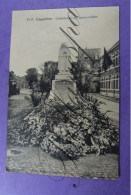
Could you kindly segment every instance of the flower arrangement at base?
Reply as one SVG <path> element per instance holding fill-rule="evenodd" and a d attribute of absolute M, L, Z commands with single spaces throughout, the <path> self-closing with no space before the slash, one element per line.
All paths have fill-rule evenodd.
<path fill-rule="evenodd" d="M 91 153 L 104 154 L 108 152 L 113 152 L 118 153 L 119 137 L 119 131 L 118 127 L 114 126 L 111 120 L 99 111 L 99 102 L 95 99 L 90 96 L 88 96 L 86 100 L 82 98 L 76 99 L 78 100 L 74 103 L 61 104 L 59 101 L 46 99 L 48 100 L 42 102 L 26 117 L 21 125 L 19 132 L 19 138 L 18 142 L 22 141 L 26 145 L 40 146 L 43 150 L 51 155 L 56 156 L 60 156 L 75 157 L 84 156 Z"/>

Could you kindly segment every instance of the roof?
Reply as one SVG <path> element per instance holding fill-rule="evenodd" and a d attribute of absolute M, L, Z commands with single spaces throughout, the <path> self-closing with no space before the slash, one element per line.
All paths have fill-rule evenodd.
<path fill-rule="evenodd" d="M 100 57 L 101 53 L 101 49 L 99 48 L 95 48 L 87 49 L 87 47 L 84 49 L 83 49 L 93 60 L 96 55 L 99 57 Z M 78 50 L 80 56 L 84 55 L 84 54 L 79 47 Z"/>
<path fill-rule="evenodd" d="M 95 55 L 100 56 L 101 50 L 100 48 L 96 48 L 88 49 L 86 47 L 85 51 L 92 57 L 97 56 Z"/>
<path fill-rule="evenodd" d="M 108 53 L 112 51 L 112 50 L 118 46 L 119 46 L 120 42 L 118 40 L 108 51 Z"/>
<path fill-rule="evenodd" d="M 120 45 L 119 39 L 107 52 L 109 53 L 114 49 Z M 100 57 L 102 58 L 104 55 L 104 54 Z"/>

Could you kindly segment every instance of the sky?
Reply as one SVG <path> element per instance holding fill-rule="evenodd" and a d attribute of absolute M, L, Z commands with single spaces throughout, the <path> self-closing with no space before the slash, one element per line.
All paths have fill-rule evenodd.
<path fill-rule="evenodd" d="M 78 24 L 77 31 L 74 26 L 68 18 L 68 9 L 57 9 L 37 10 L 17 11 L 13 11 L 12 20 L 11 46 L 10 59 L 10 71 L 14 71 L 17 76 L 22 76 L 26 75 L 26 70 L 30 68 L 37 68 L 40 73 L 40 65 L 47 61 L 58 61 L 59 50 L 60 46 L 65 41 L 70 48 L 72 46 L 70 42 L 64 34 L 60 29 L 60 26 L 66 33 L 68 27 L 72 27 L 75 31 L 80 33 L 76 35 L 69 30 L 70 34 L 75 41 L 83 48 L 89 48 L 87 49 L 96 48 L 101 48 L 101 55 L 103 55 L 104 47 L 108 50 L 119 40 L 119 7 L 95 7 L 93 8 L 76 8 L 76 11 L 72 7 L 71 9 L 75 14 L 79 15 L 78 20 L 72 18 L 72 21 Z M 69 16 L 73 18 L 73 16 L 70 12 Z M 76 56 L 76 52 L 72 54 Z"/>

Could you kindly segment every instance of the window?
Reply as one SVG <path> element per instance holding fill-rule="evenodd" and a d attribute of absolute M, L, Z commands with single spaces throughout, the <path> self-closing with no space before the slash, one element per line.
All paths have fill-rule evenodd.
<path fill-rule="evenodd" d="M 106 90 L 108 87 L 108 82 L 106 77 Z"/>
<path fill-rule="evenodd" d="M 116 61 L 116 66 L 120 65 L 119 64 L 119 56 L 117 56 Z"/>
<path fill-rule="evenodd" d="M 119 89 L 119 78 L 117 74 L 116 77 L 116 89 Z"/>
<path fill-rule="evenodd" d="M 115 65 L 115 59 L 112 60 L 114 67 Z"/>
<path fill-rule="evenodd" d="M 109 90 L 111 86 L 110 85 L 110 81 L 111 77 L 109 77 Z"/>
<path fill-rule="evenodd" d="M 104 76 L 103 83 L 103 88 L 105 88 L 105 78 Z"/>
<path fill-rule="evenodd" d="M 115 89 L 115 77 L 113 75 L 111 78 L 111 89 Z"/>

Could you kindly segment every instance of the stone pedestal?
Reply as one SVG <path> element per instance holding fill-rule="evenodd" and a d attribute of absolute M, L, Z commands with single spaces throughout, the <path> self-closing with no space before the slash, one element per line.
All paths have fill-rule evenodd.
<path fill-rule="evenodd" d="M 74 82 L 70 79 L 65 79 L 63 75 L 59 75 L 60 77 L 59 79 L 57 74 L 57 79 L 53 80 L 52 83 L 52 90 L 50 94 L 51 98 L 58 100 L 59 100 L 63 103 L 67 103 L 67 102 L 71 101 L 72 98 L 74 100 L 75 97 L 73 93 L 76 93 L 76 83 Z M 63 77 L 63 79 L 60 78 Z"/>

